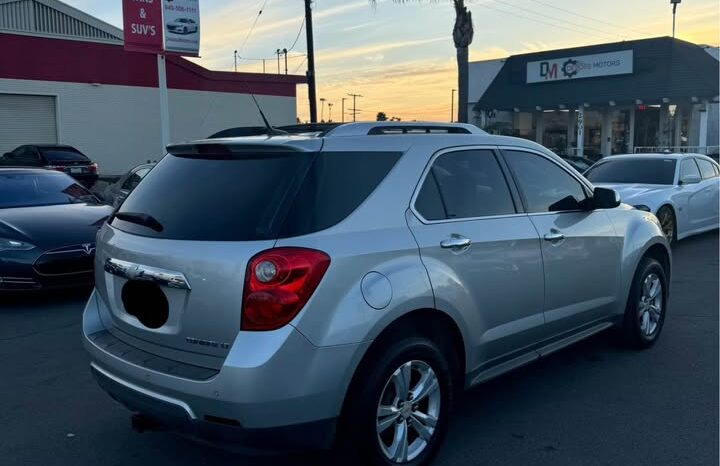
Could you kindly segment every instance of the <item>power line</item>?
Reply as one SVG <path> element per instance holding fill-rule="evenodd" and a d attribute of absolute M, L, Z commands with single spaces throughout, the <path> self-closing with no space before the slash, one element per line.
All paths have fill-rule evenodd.
<path fill-rule="evenodd" d="M 306 63 L 307 59 L 307 56 L 305 56 L 304 60 L 301 62 L 293 72 L 292 74 L 296 74 L 302 66 Z"/>
<path fill-rule="evenodd" d="M 559 20 L 555 17 L 533 10 L 523 7 L 517 5 L 503 0 L 494 0 L 496 3 L 517 9 L 523 12 L 533 15 L 546 18 L 552 21 L 558 22 Z M 586 29 L 592 30 L 609 37 L 616 37 L 625 38 L 622 34 L 609 33 L 602 29 L 591 26 L 584 25 L 583 27 Z"/>
<path fill-rule="evenodd" d="M 529 0 L 535 3 L 560 11 L 585 19 L 593 21 L 610 26 L 614 28 L 627 29 L 627 27 L 616 24 L 596 18 L 591 17 L 574 11 L 553 5 L 554 4 L 547 3 L 541 0 Z"/>
<path fill-rule="evenodd" d="M 243 50 L 247 42 L 255 28 L 257 24 L 259 19 L 263 12 L 269 0 L 265 0 L 262 5 L 262 6 L 259 11 L 241 46 L 238 53 L 242 53 Z"/>
<path fill-rule="evenodd" d="M 300 28 L 296 37 L 293 43 L 289 49 L 288 47 L 288 52 L 292 51 L 298 42 L 305 25 L 305 18 L 304 16 L 300 27 Z"/>
<path fill-rule="evenodd" d="M 509 15 L 519 18 L 524 19 L 535 22 L 540 23 L 554 27 L 568 30 L 572 32 L 581 33 L 594 36 L 602 39 L 607 41 L 607 36 L 604 37 L 597 34 L 589 33 L 586 31 L 552 23 L 547 21 L 518 14 L 511 11 L 504 10 L 496 7 L 491 6 L 487 4 L 482 5 L 486 8 Z"/>

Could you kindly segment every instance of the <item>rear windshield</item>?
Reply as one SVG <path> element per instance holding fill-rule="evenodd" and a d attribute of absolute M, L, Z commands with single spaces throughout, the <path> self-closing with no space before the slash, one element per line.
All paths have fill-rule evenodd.
<path fill-rule="evenodd" d="M 40 149 L 45 159 L 49 162 L 81 161 L 86 162 L 90 160 L 79 152 L 72 149 L 62 148 L 42 148 Z"/>
<path fill-rule="evenodd" d="M 597 164 L 592 167 L 585 173 L 585 177 L 593 183 L 619 183 L 648 184 L 669 185 L 673 184 L 675 174 L 676 160 L 672 159 L 620 159 L 604 161 Z"/>
<path fill-rule="evenodd" d="M 329 228 L 343 220 L 361 204 L 385 177 L 400 157 L 399 153 L 324 152 L 320 153 L 270 153 L 239 155 L 227 159 L 196 158 L 185 156 L 168 155 L 155 167 L 129 196 L 118 210 L 118 218 L 113 219 L 112 226 L 134 234 L 170 239 L 214 241 L 251 241 L 303 235 Z M 155 228 L 149 227 L 146 222 L 127 221 L 132 213 L 152 218 Z"/>
<path fill-rule="evenodd" d="M 51 172 L 43 173 L 6 173 L 0 174 L 0 208 L 10 208 L 79 203 L 97 204 L 98 200 L 83 187 L 75 182 L 72 178 L 64 174 Z"/>

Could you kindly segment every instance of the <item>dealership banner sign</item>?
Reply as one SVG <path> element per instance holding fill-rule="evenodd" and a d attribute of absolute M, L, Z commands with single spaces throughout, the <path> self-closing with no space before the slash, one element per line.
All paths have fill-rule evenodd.
<path fill-rule="evenodd" d="M 189 56 L 199 56 L 200 33 L 199 0 L 164 0 L 164 9 L 163 20 L 165 29 L 164 36 L 164 49 L 168 52 Z"/>
<path fill-rule="evenodd" d="M 200 33 L 199 0 L 123 0 L 123 16 L 125 49 L 129 51 L 158 54 L 165 52 L 189 56 L 199 56 Z"/>
<path fill-rule="evenodd" d="M 162 0 L 123 0 L 123 14 L 124 36 L 125 49 L 134 52 L 161 53 L 163 49 L 163 22 L 162 17 L 163 13 L 162 4 Z"/>
<path fill-rule="evenodd" d="M 527 83 L 538 83 L 607 76 L 627 74 L 633 74 L 633 50 L 614 52 L 548 60 L 531 62 L 527 63 Z"/>

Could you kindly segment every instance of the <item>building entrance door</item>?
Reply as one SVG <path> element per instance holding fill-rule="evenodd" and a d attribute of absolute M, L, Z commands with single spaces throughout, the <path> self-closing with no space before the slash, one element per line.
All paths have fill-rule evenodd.
<path fill-rule="evenodd" d="M 659 122 L 660 116 L 660 107 L 648 107 L 640 106 L 636 109 L 635 118 L 634 147 L 654 147 L 658 145 Z"/>

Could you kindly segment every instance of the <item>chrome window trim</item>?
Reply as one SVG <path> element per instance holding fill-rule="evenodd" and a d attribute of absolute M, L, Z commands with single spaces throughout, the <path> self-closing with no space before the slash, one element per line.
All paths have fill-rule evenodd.
<path fill-rule="evenodd" d="M 130 280 L 150 281 L 170 288 L 191 290 L 190 285 L 183 273 L 142 265 L 108 257 L 104 265 L 104 270 L 113 275 Z"/>
<path fill-rule="evenodd" d="M 180 400 L 174 399 L 146 389 L 133 384 L 113 375 L 101 368 L 95 363 L 91 361 L 91 367 L 105 377 L 120 385 L 154 399 L 179 407 L 185 411 L 192 420 L 196 420 L 198 418 L 188 404 Z"/>
<path fill-rule="evenodd" d="M 452 219 L 434 220 L 425 219 L 423 215 L 419 213 L 415 206 L 417 198 L 434 163 L 439 157 L 448 153 L 461 152 L 473 150 L 489 150 L 493 152 L 493 156 L 498 164 L 500 171 L 504 173 L 502 165 L 498 162 L 495 153 L 498 149 L 498 146 L 490 145 L 471 145 L 469 146 L 456 146 L 439 150 L 430 159 L 426 165 L 419 181 L 416 186 L 411 199 L 409 209 L 420 222 L 426 225 L 462 222 L 490 219 L 496 219 L 518 217 L 528 215 L 523 212 L 486 216 L 457 218 Z M 508 184 L 508 191 L 514 204 L 515 202 L 512 191 Z"/>

